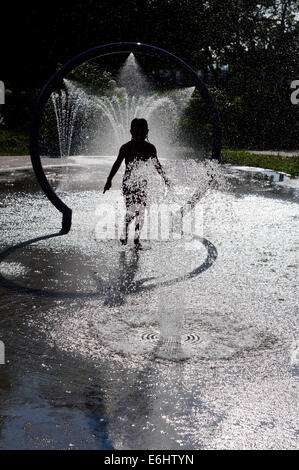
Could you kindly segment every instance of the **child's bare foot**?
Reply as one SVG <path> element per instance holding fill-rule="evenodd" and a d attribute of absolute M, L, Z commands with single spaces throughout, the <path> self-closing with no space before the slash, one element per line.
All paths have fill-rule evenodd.
<path fill-rule="evenodd" d="M 127 243 L 127 237 L 122 237 L 121 236 L 120 241 L 122 245 L 126 245 Z"/>
<path fill-rule="evenodd" d="M 134 240 L 135 248 L 138 249 L 142 249 L 142 246 L 140 242 L 139 238 L 135 238 Z"/>

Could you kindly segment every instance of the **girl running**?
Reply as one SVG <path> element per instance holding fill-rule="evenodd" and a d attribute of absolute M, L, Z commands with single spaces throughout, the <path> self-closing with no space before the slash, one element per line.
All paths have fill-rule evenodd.
<path fill-rule="evenodd" d="M 155 167 L 164 180 L 166 185 L 170 185 L 169 181 L 166 176 L 158 159 L 155 146 L 149 142 L 144 140 L 148 137 L 148 124 L 146 120 L 141 118 L 136 118 L 132 120 L 130 130 L 132 137 L 130 141 L 121 146 L 117 159 L 113 165 L 104 188 L 104 193 L 111 188 L 113 178 L 119 169 L 124 159 L 126 167 L 123 179 L 122 190 L 125 199 L 126 209 L 124 234 L 120 241 L 127 245 L 129 225 L 135 217 L 135 232 L 134 241 L 136 248 L 141 248 L 140 239 L 139 239 L 142 226 L 144 212 L 147 201 L 147 194 L 148 186 L 146 178 L 142 175 L 141 164 L 151 159 Z"/>

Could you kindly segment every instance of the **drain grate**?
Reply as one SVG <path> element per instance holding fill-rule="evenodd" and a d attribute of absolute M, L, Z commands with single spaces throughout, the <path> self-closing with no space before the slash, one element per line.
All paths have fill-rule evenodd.
<path fill-rule="evenodd" d="M 142 334 L 142 339 L 145 340 L 152 341 L 156 341 L 158 340 L 160 335 L 158 334 L 160 333 L 146 333 Z"/>
<path fill-rule="evenodd" d="M 200 341 L 200 338 L 198 334 L 193 333 L 189 333 L 181 336 L 182 337 L 178 336 L 176 337 L 176 341 L 180 340 L 178 339 L 180 338 L 182 342 L 186 342 L 187 343 L 192 344 L 196 343 Z M 142 340 L 151 341 L 157 341 L 161 338 L 159 333 L 157 332 L 151 333 L 153 332 L 149 332 L 147 333 L 143 333 L 141 337 L 142 337 Z"/>
<path fill-rule="evenodd" d="M 191 343 L 193 343 L 191 344 L 199 342 L 200 338 L 199 335 L 192 333 L 188 334 L 183 336 L 185 337 L 182 339 L 186 342 Z"/>

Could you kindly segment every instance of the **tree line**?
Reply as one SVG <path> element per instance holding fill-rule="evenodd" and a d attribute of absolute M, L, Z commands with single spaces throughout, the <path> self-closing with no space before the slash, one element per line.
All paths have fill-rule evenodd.
<path fill-rule="evenodd" d="M 224 2 L 216 0 L 133 0 L 117 1 L 73 0 L 71 4 L 66 1 L 54 6 L 49 3 L 22 2 L 16 11 L 8 5 L 6 16 L 9 30 L 17 34 L 17 41 L 6 38 L 7 47 L 2 55 L 2 67 L 0 79 L 4 81 L 7 89 L 6 103 L 1 109 L 6 127 L 19 128 L 28 128 L 32 106 L 38 92 L 58 66 L 82 51 L 100 44 L 122 41 L 137 41 L 154 45 L 166 49 L 184 60 L 197 70 L 201 70 L 217 103 L 222 121 L 224 145 L 241 148 L 298 148 L 297 137 L 299 133 L 298 107 L 290 102 L 290 82 L 299 78 L 299 0 L 228 0 Z M 202 101 L 196 92 L 182 120 L 182 134 L 187 141 L 196 144 L 197 139 L 209 140 L 211 131 Z M 153 60 L 149 68 L 155 67 Z"/>

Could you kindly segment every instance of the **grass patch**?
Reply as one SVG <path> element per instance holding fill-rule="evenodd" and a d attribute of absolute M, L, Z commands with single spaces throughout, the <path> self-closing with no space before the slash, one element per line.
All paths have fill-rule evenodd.
<path fill-rule="evenodd" d="M 235 165 L 241 165 L 264 168 L 284 172 L 292 176 L 299 176 L 299 155 L 291 157 L 276 155 L 252 154 L 246 151 L 223 149 L 221 153 L 223 163 L 229 163 Z M 0 130 L 0 156 L 14 156 L 29 155 L 29 138 L 27 134 L 21 131 L 11 130 Z M 185 147 L 182 151 L 186 151 Z"/>
<path fill-rule="evenodd" d="M 5 156 L 9 155 L 10 156 L 29 155 L 29 138 L 27 134 L 21 131 L 11 130 L 0 130 L 0 156 Z"/>
<path fill-rule="evenodd" d="M 252 154 L 245 151 L 223 149 L 221 153 L 223 163 L 229 163 L 235 165 L 240 165 L 264 168 L 284 172 L 292 176 L 299 176 L 299 155 L 290 157 L 277 155 Z"/>

